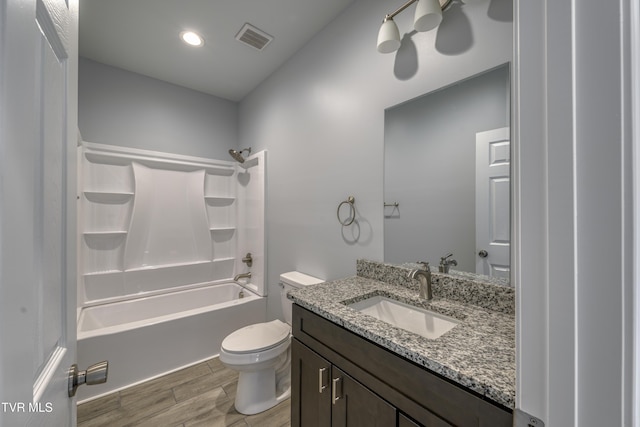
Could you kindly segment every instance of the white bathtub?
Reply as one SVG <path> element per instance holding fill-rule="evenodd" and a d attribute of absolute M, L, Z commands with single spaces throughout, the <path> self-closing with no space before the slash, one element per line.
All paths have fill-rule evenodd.
<path fill-rule="evenodd" d="M 78 402 L 90 400 L 185 367 L 215 356 L 219 353 L 221 342 L 228 334 L 241 327 L 266 320 L 266 298 L 258 296 L 234 283 L 223 283 L 199 288 L 85 308 L 81 311 L 78 322 L 78 365 L 82 369 L 102 360 L 109 360 L 109 375 L 107 383 L 93 386 L 84 386 L 78 389 Z M 244 298 L 238 298 L 242 289 Z"/>

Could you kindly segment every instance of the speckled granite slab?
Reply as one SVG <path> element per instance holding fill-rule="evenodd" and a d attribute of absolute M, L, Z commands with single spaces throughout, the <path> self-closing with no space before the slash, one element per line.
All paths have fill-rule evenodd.
<path fill-rule="evenodd" d="M 409 286 L 401 286 L 363 277 L 352 277 L 310 286 L 289 292 L 289 298 L 296 303 L 325 318 L 399 355 L 441 375 L 505 407 L 514 408 L 515 400 L 515 320 L 513 315 L 484 309 L 476 306 L 438 297 L 429 302 L 419 299 L 416 290 Z M 428 339 L 384 322 L 350 308 L 348 304 L 377 295 L 383 296 L 434 311 L 461 320 L 460 324 L 437 339 Z M 404 280 L 400 271 L 390 271 L 390 279 Z"/>
<path fill-rule="evenodd" d="M 437 273 L 437 268 L 431 267 L 432 273 L 432 287 L 434 298 L 444 298 L 468 304 L 476 305 L 483 308 L 508 314 L 515 314 L 515 289 L 503 281 L 470 274 L 470 273 L 457 272 L 450 274 Z M 365 260 L 357 260 L 357 276 L 369 278 L 380 281 L 417 290 L 420 283 L 415 279 L 410 279 L 407 274 L 413 269 L 423 267 L 415 264 L 394 265 Z"/>

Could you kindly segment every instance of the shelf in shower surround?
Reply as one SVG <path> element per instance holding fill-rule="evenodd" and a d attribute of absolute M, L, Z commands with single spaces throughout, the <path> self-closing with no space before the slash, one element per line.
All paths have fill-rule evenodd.
<path fill-rule="evenodd" d="M 223 257 L 219 258 L 215 258 L 211 261 L 215 263 L 220 263 L 224 262 L 233 261 L 235 260 L 235 257 Z"/>
<path fill-rule="evenodd" d="M 133 192 L 104 191 L 85 191 L 83 192 L 88 201 L 96 203 L 126 203 L 134 196 Z"/>
<path fill-rule="evenodd" d="M 231 207 L 234 203 L 236 199 L 235 197 L 219 197 L 205 196 L 205 200 L 206 204 L 212 207 L 227 208 Z"/>
<path fill-rule="evenodd" d="M 231 231 L 235 231 L 236 229 L 236 227 L 211 227 L 210 230 L 212 232 L 218 232 Z"/>
<path fill-rule="evenodd" d="M 86 231 L 82 233 L 86 237 L 98 237 L 119 236 L 123 236 L 129 233 L 125 230 L 115 230 L 113 231 Z"/>
<path fill-rule="evenodd" d="M 130 272 L 150 270 L 155 270 L 172 268 L 179 267 L 185 267 L 203 265 L 209 264 L 212 262 L 208 260 L 203 260 L 201 261 L 185 262 L 168 264 L 154 265 L 148 265 L 137 267 L 129 268 L 125 269 L 125 272 Z"/>
<path fill-rule="evenodd" d="M 206 195 L 205 198 L 207 200 L 214 200 L 225 201 L 229 201 L 230 203 L 237 199 L 235 198 L 237 197 L 229 196 L 218 196 Z"/>
<path fill-rule="evenodd" d="M 188 172 L 204 169 L 207 174 L 228 176 L 234 174 L 235 168 L 224 163 L 213 160 L 188 156 L 184 156 L 168 153 L 155 152 L 152 158 L 146 153 L 142 153 L 142 149 L 140 153 L 133 153 L 134 150 L 129 150 L 131 153 L 118 153 L 111 149 L 103 147 L 99 147 L 98 144 L 84 144 L 93 152 L 86 152 L 85 155 L 88 160 L 93 163 L 112 165 L 126 166 L 130 164 L 134 161 L 148 167 L 157 169 L 183 171 Z"/>
<path fill-rule="evenodd" d="M 83 276 L 87 277 L 106 276 L 124 272 L 122 271 L 124 270 L 114 269 L 113 270 L 97 271 L 90 272 L 86 273 L 83 274 Z"/>

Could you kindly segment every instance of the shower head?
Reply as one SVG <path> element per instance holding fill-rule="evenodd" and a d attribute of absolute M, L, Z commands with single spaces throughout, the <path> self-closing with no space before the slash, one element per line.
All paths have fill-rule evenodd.
<path fill-rule="evenodd" d="M 244 163 L 246 159 L 242 156 L 242 152 L 247 151 L 249 155 L 250 153 L 251 155 L 251 147 L 247 148 L 246 148 L 239 151 L 232 149 L 228 150 L 229 154 L 237 161 L 240 163 Z"/>

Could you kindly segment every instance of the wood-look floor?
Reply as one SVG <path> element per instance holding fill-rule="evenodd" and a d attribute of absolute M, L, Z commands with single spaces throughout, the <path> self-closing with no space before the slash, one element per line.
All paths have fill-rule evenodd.
<path fill-rule="evenodd" d="M 224 367 L 216 358 L 165 376 L 77 406 L 78 427 L 96 427 L 100 426 L 117 427 L 133 426 L 178 427 L 204 426 L 211 427 L 223 426 L 244 427 L 250 426 L 271 427 L 290 427 L 290 399 L 260 414 L 248 416 L 238 413 L 233 405 L 237 383 L 237 373 Z"/>

